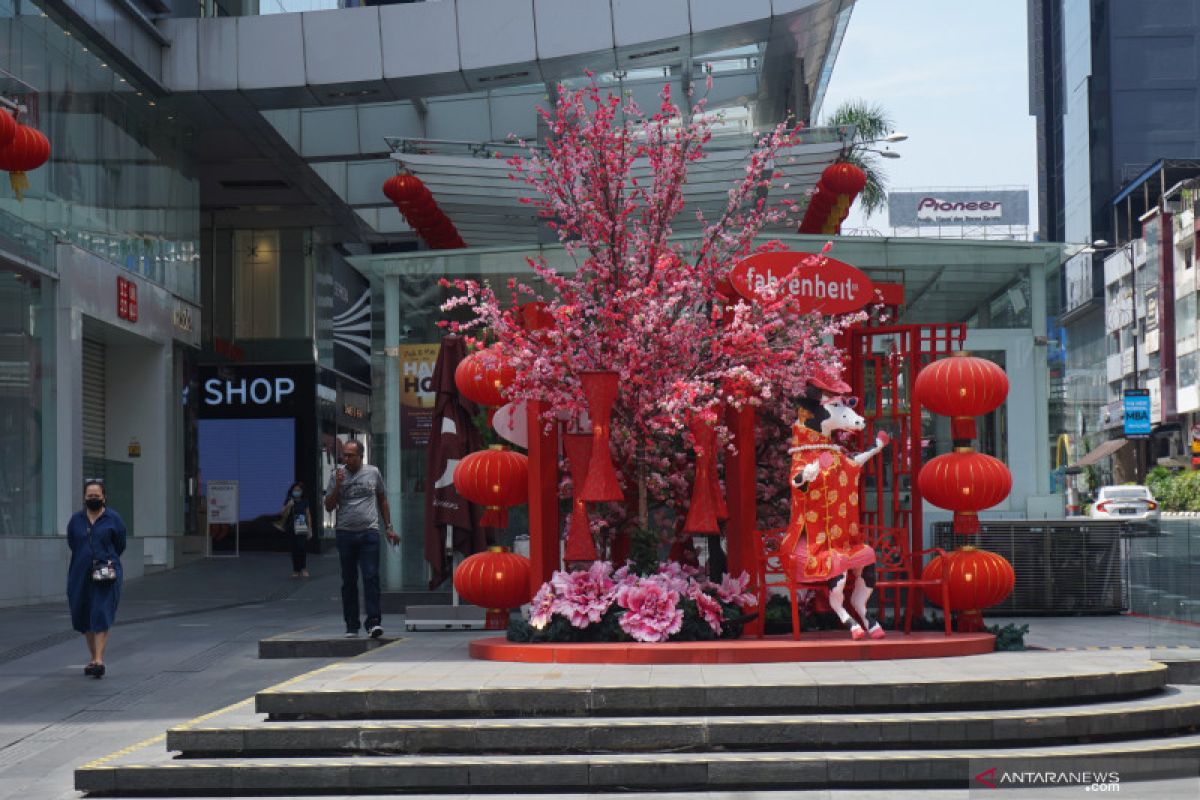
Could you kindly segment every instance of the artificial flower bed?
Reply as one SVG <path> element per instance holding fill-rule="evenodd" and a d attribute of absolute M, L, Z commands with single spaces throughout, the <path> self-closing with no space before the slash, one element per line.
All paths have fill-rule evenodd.
<path fill-rule="evenodd" d="M 610 562 L 596 561 L 589 569 L 570 572 L 557 571 L 539 590 L 530 604 L 529 618 L 509 625 L 508 640 L 522 642 L 602 642 L 633 641 L 650 643 L 739 638 L 744 622 L 753 617 L 746 612 L 758 603 L 754 595 L 746 591 L 750 578 L 744 571 L 738 579 L 725 574 L 720 584 L 702 578 L 696 568 L 673 562 L 659 564 L 657 573 L 639 575 L 627 565 L 615 570 Z"/>

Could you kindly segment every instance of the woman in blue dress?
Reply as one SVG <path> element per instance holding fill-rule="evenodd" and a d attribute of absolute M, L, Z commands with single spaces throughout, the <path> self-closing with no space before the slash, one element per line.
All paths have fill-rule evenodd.
<path fill-rule="evenodd" d="M 93 479 L 84 483 L 84 508 L 72 516 L 67 527 L 67 536 L 71 554 L 68 576 L 67 593 L 73 628 L 84 635 L 92 658 L 84 670 L 86 674 L 100 679 L 105 673 L 104 655 L 109 631 L 113 623 L 120 597 L 123 575 L 120 557 L 126 547 L 126 528 L 119 514 L 105 507 L 106 499 L 103 482 Z M 93 578 L 94 565 L 110 564 L 112 580 L 98 581 Z"/>

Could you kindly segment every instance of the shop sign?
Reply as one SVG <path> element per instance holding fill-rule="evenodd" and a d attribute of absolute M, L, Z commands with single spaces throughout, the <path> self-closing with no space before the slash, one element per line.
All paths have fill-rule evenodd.
<path fill-rule="evenodd" d="M 118 317 L 133 323 L 138 322 L 138 288 L 136 283 L 123 277 L 117 276 L 117 309 Z"/>
<path fill-rule="evenodd" d="M 841 314 L 859 310 L 877 298 L 871 279 L 855 267 L 838 260 L 813 254 L 790 252 L 758 253 L 739 262 L 730 273 L 730 281 L 737 293 L 747 300 L 756 300 L 764 290 L 770 289 L 796 298 L 800 313 L 816 312 L 827 315 Z"/>
<path fill-rule="evenodd" d="M 1126 437 L 1148 437 L 1151 433 L 1152 422 L 1151 399 L 1149 389 L 1126 389 L 1123 394 L 1124 404 L 1124 432 Z"/>
<path fill-rule="evenodd" d="M 204 403 L 209 406 L 253 404 L 257 405 L 280 404 L 295 391 L 295 382 L 289 377 L 260 378 L 249 379 L 245 378 L 229 379 L 212 378 L 204 381 Z"/>

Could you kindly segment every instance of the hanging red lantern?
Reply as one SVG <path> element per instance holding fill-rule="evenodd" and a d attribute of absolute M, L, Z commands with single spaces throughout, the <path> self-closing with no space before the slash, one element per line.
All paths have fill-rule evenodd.
<path fill-rule="evenodd" d="M 922 497 L 937 506 L 954 511 L 954 533 L 971 534 L 979 532 L 978 512 L 997 504 L 1007 497 L 1012 487 L 1011 474 L 1004 463 L 990 456 L 976 452 L 971 448 L 958 448 L 953 452 L 934 458 L 923 466 L 918 476 L 918 487 Z"/>
<path fill-rule="evenodd" d="M 942 574 L 942 558 L 947 560 L 946 575 L 949 592 L 949 609 L 943 609 L 944 613 L 960 612 L 958 628 L 960 632 L 983 630 L 982 610 L 1000 603 L 1010 595 L 1015 585 L 1015 575 L 1012 565 L 1003 557 L 995 553 L 970 546 L 966 546 L 943 556 L 937 556 L 925 566 L 922 576 L 924 580 L 934 579 Z M 930 587 L 923 587 L 927 600 L 937 607 L 941 602 L 940 592 Z"/>
<path fill-rule="evenodd" d="M 914 392 L 920 404 L 935 413 L 951 417 L 951 435 L 954 440 L 967 440 L 976 438 L 975 418 L 990 412 L 1003 403 L 1009 390 L 1009 383 L 1005 371 L 993 362 L 959 351 L 948 357 L 937 360 L 921 369 L 914 383 Z"/>
<path fill-rule="evenodd" d="M 388 179 L 383 186 L 383 192 L 398 208 L 408 224 L 432 249 L 454 249 L 467 247 L 462 239 L 453 223 L 438 206 L 432 194 L 420 179 L 409 173 L 400 173 Z"/>
<path fill-rule="evenodd" d="M 856 165 L 848 162 L 837 162 L 826 168 L 823 172 L 819 182 L 824 188 L 836 195 L 847 195 L 852 198 L 864 190 L 867 182 L 867 177 L 864 171 Z"/>
<path fill-rule="evenodd" d="M 16 135 L 19 127 L 17 121 L 11 114 L 0 111 L 0 150 L 4 149 L 12 142 Z"/>
<path fill-rule="evenodd" d="M 17 198 L 21 199 L 29 184 L 26 173 L 44 165 L 49 158 L 51 150 L 47 137 L 34 128 L 18 124 L 10 142 L 0 150 L 0 169 L 10 172 L 10 183 Z M 0 117 L 8 115 L 0 113 Z"/>
<path fill-rule="evenodd" d="M 528 558 L 508 551 L 505 547 L 493 546 L 488 551 L 474 554 L 463 561 L 454 571 L 453 580 L 454 586 L 459 595 L 469 603 L 488 609 L 485 626 L 489 630 L 503 630 L 507 628 L 508 610 L 522 605 L 530 600 L 533 592 L 530 583 L 531 564 Z"/>
<path fill-rule="evenodd" d="M 830 191 L 822 188 L 818 183 L 816 193 L 811 196 L 798 230 L 799 233 L 820 233 L 825 222 L 837 199 Z"/>
<path fill-rule="evenodd" d="M 430 191 L 419 178 L 409 173 L 399 173 L 388 179 L 383 185 L 383 194 L 396 205 L 404 205 L 415 204 L 423 200 L 432 199 Z"/>
<path fill-rule="evenodd" d="M 502 445 L 494 445 L 486 450 L 473 452 L 461 460 L 455 469 L 453 477 L 454 486 L 461 496 L 469 501 L 485 507 L 485 514 L 480 523 L 486 527 L 503 527 L 507 525 L 507 507 L 526 503 L 528 496 L 528 458 L 523 454 L 515 452 Z"/>
<path fill-rule="evenodd" d="M 461 394 L 468 399 L 482 406 L 499 407 L 506 402 L 502 392 L 516 377 L 515 369 L 505 361 L 499 343 L 484 350 L 476 351 L 460 362 L 455 373 L 455 384 Z"/>

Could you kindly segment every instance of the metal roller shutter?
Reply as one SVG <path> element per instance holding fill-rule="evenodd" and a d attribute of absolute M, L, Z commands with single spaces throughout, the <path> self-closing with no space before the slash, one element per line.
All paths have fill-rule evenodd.
<path fill-rule="evenodd" d="M 106 456 L 106 348 L 104 342 L 83 338 L 82 397 L 82 435 L 84 456 L 102 459 Z"/>

